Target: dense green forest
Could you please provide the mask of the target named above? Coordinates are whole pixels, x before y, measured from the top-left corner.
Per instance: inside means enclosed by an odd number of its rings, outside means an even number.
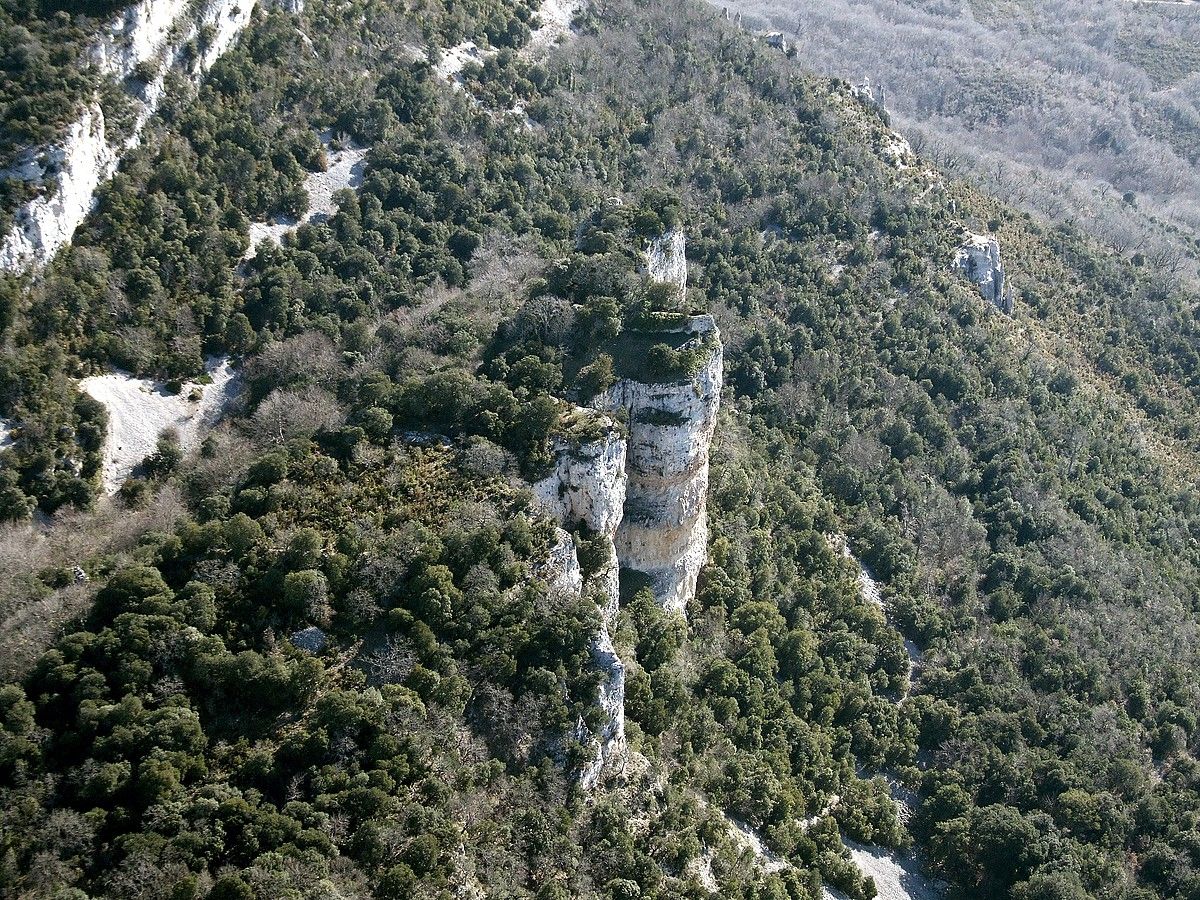
[[[42,275],[0,283],[0,414],[15,430],[0,456],[5,677],[0,693],[0,896],[78,898],[422,897],[817,898],[824,882],[855,898],[872,897],[839,839],[921,848],[927,866],[968,898],[1189,898],[1200,892],[1200,769],[1196,766],[1200,563],[1200,311],[1193,296],[1067,227],[1049,227],[919,165],[897,167],[885,122],[842,83],[812,77],[696,3],[610,0],[582,10],[572,39],[541,60],[522,53],[537,13],[524,4],[308,0],[302,16],[264,10],[196,92],[174,95],[100,196],[96,212]],[[688,233],[689,308],[713,312],[724,336],[727,387],[713,448],[709,559],[685,623],[639,593],[623,606],[616,641],[627,668],[630,765],[594,795],[574,783],[586,748],[571,738],[574,722],[594,720],[597,678],[587,655],[596,609],[550,591],[542,569],[553,527],[534,511],[526,483],[543,471],[568,398],[588,397],[630,366],[639,328],[673,301],[639,273],[644,240],[679,224]],[[173,382],[200,374],[206,354],[238,356],[246,391],[192,459],[166,439],[115,499],[98,497],[105,409],[78,391],[77,378],[113,366]],[[250,221],[301,210],[303,178],[326,163],[316,132],[330,129],[371,148],[362,189],[338,195],[338,212],[243,260]],[[995,312],[949,266],[964,227],[999,235],[1018,302],[1012,319]],[[497,51],[451,86],[414,47],[446,48],[468,38]],[[857,572],[827,537],[841,531],[883,584],[890,621],[858,591]],[[754,829],[787,865],[768,872],[730,835],[730,817]],[[13,626],[30,607],[65,621],[45,648]],[[920,798],[908,825],[899,822],[884,776],[898,777]],[[287,635],[318,625],[330,644],[311,654]],[[655,377],[676,378],[690,361],[658,353]],[[37,553],[9,551],[53,515]],[[924,651],[911,685],[903,637]]]

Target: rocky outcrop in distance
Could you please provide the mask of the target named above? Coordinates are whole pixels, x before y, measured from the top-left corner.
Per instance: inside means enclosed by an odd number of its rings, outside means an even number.
[[[999,243],[995,237],[966,232],[962,243],[955,255],[954,268],[961,272],[977,286],[985,299],[1006,315],[1012,315],[1014,308],[1014,302],[1011,289],[1006,285],[1005,274]]]
[[[86,102],[77,120],[66,128],[60,141],[51,147],[31,148],[17,165],[2,175],[35,183],[43,189],[40,195],[22,206],[0,246],[0,270],[15,271],[41,267],[69,240],[94,206],[96,189],[113,175],[124,153],[138,145],[142,129],[162,101],[167,74],[176,72],[195,84],[231,45],[250,21],[258,0],[141,0],[109,21],[104,31],[86,51],[85,62],[95,66],[101,79],[111,78],[123,84],[136,110],[131,133],[123,139],[110,133],[103,110],[96,97]],[[277,0],[286,8],[299,7],[297,0]]]

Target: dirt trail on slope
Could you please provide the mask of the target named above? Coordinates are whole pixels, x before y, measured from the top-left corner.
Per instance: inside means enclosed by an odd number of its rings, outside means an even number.
[[[874,880],[878,894],[878,900],[942,900],[948,892],[948,884],[924,875],[914,853],[864,845],[842,838],[860,872]],[[845,535],[826,536],[832,546],[857,566],[860,595],[867,601],[886,612],[882,588],[871,570],[851,553]],[[906,819],[912,799],[900,784],[889,778],[892,796],[902,821]],[[904,643],[909,659],[909,681],[915,677],[922,660],[921,650],[911,641],[905,638]],[[825,887],[823,893],[825,900],[843,900],[843,895]],[[908,697],[907,690],[898,703],[904,703]]]

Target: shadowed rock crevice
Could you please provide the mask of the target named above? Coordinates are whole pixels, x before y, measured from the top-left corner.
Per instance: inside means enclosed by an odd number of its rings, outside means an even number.
[[[611,639],[626,573],[636,574],[638,583],[647,583],[663,608],[682,615],[695,593],[698,576],[707,556],[708,532],[706,502],[709,473],[709,449],[716,421],[723,378],[723,351],[718,330],[711,315],[693,315],[670,329],[685,336],[681,349],[701,349],[707,353],[705,364],[694,375],[662,383],[623,378],[594,400],[594,408],[576,408],[573,419],[590,422],[585,437],[559,437],[553,445],[553,471],[533,487],[540,507],[566,527],[580,527],[604,544],[606,562],[594,573],[560,585],[574,592],[592,592],[602,613],[602,626],[592,642],[592,657],[603,676],[598,701],[604,713],[603,726],[593,735],[580,723],[579,740],[596,745],[595,759],[580,775],[580,782],[589,789],[623,766],[627,749],[624,732],[624,668]],[[647,251],[647,273],[651,279],[685,290],[686,268],[683,233],[674,231],[651,243]],[[562,571],[579,571],[573,543],[570,549],[574,562],[561,564]],[[611,415],[624,414],[625,432]]]

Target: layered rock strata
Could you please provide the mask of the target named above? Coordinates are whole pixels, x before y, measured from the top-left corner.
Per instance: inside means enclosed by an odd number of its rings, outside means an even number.
[[[623,765],[626,753],[623,710],[625,670],[611,639],[619,607],[621,569],[643,574],[663,608],[682,614],[696,590],[698,575],[706,559],[708,534],[706,506],[710,444],[716,422],[723,376],[723,355],[719,332],[711,315],[678,316],[655,330],[680,353],[697,353],[704,362],[692,376],[663,381],[623,378],[594,400],[596,409],[577,408],[568,418],[567,433],[555,440],[553,470],[533,487],[539,506],[565,527],[580,527],[603,563],[584,579],[574,547],[560,540],[553,551],[554,588],[594,596],[601,612],[601,627],[591,644],[594,663],[604,676],[598,703],[604,713],[602,726],[595,735],[580,726],[579,738],[596,746],[594,761],[580,774],[580,782],[589,789]],[[673,286],[683,298],[687,274],[683,232],[673,231],[648,245],[645,270],[651,279]],[[606,413],[621,413],[625,421],[624,433]]]
[[[668,610],[682,613],[695,594],[698,576],[706,558],[708,536],[706,501],[709,476],[709,449],[716,422],[723,376],[723,355],[718,331],[711,315],[690,316],[682,327],[689,336],[679,349],[707,351],[707,359],[696,375],[684,380],[659,383],[622,379],[601,398],[601,406],[608,411],[624,410],[628,421],[628,485],[623,517],[614,541],[622,568],[643,572],[660,604]]]

